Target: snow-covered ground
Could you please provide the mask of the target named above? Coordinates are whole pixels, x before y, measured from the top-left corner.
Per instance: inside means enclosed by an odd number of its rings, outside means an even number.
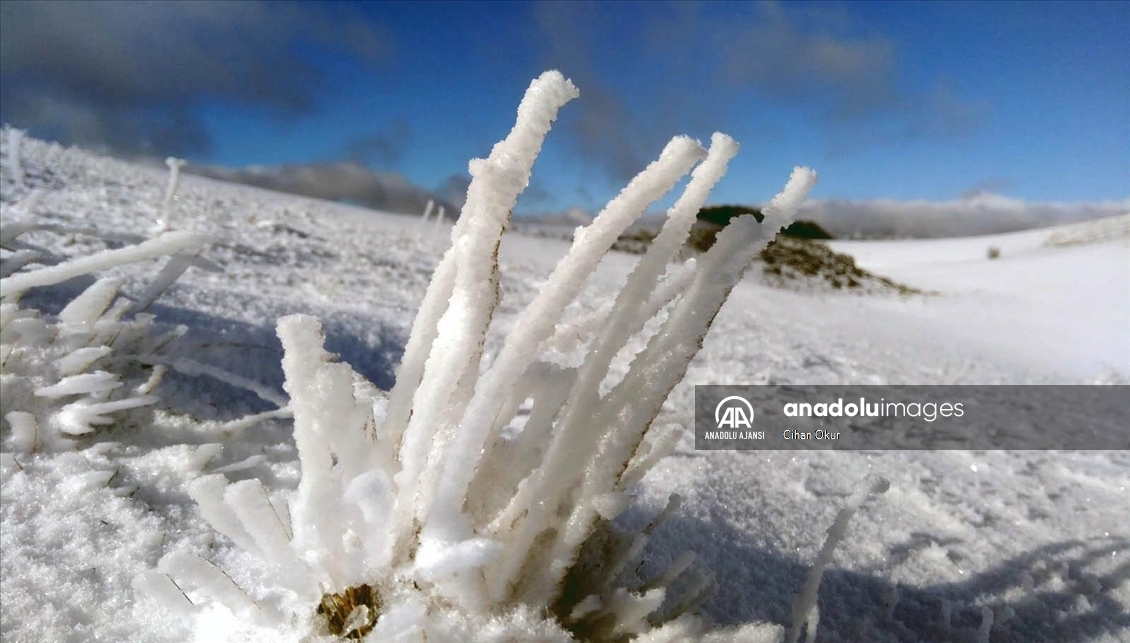
[[[695,565],[714,573],[719,589],[702,611],[713,623],[792,622],[791,604],[839,508],[869,474],[889,478],[891,490],[859,511],[820,586],[818,641],[977,641],[986,607],[994,617],[989,641],[1130,641],[1130,452],[751,452],[695,451],[690,430],[675,453],[655,467],[640,485],[638,504],[619,518],[625,525],[645,523],[677,492],[686,499],[676,517],[656,531],[646,564],[659,567],[689,548],[699,554]],[[933,293],[911,297],[816,294],[769,288],[751,278],[738,285],[660,420],[690,421],[694,384],[823,383],[995,384],[1125,382],[1130,378],[1130,236],[1124,219],[955,241],[833,242],[866,269]],[[28,454],[7,447],[11,427],[4,425],[0,582],[0,633],[5,641],[184,641],[191,633],[132,588],[134,579],[170,551],[197,553],[237,570],[246,556],[204,522],[184,486],[205,473],[224,472],[230,480],[261,479],[273,492],[295,488],[299,471],[289,420],[269,419],[244,428],[230,421],[274,407],[255,394],[209,376],[170,375],[157,390],[162,402],[147,426],[103,429],[68,452]],[[151,309],[161,324],[186,324],[198,350],[193,358],[283,392],[275,320],[294,311],[316,314],[325,324],[328,348],[387,389],[429,277],[447,244],[449,229],[419,220],[185,176],[167,226],[207,234],[216,240],[202,254],[223,271],[189,270]],[[22,157],[26,188],[12,184],[5,148],[3,221],[30,220],[67,229],[32,231],[21,237],[62,256],[80,256],[106,247],[106,241],[75,229],[149,236],[161,224],[167,173],[25,139]],[[562,241],[511,234],[503,238],[500,322],[485,351],[496,351],[513,315],[532,299],[567,245]],[[586,286],[586,307],[594,309],[611,298],[638,257],[612,253]],[[54,313],[79,291],[71,283],[25,295],[24,302]],[[126,280],[125,292],[138,294],[157,269],[144,262],[111,271]],[[29,213],[27,196],[32,188],[42,192]],[[1000,258],[988,260],[989,246],[1000,248]]]
[[[1086,223],[997,235],[955,239],[874,242],[840,241],[831,243],[834,249],[853,255],[861,267],[908,284],[944,295],[917,309],[930,331],[940,337],[950,333],[974,337],[987,348],[998,348],[1031,362],[1033,367],[1070,381],[1130,375],[1130,214]],[[995,260],[987,259],[990,247],[1000,254]]]

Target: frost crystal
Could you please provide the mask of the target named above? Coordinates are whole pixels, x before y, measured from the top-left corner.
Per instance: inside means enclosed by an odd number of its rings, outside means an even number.
[[[65,261],[20,239],[27,231],[42,230],[115,238],[90,229],[68,230],[58,226],[37,224],[31,218],[0,223],[0,247],[11,253],[0,261],[0,393],[4,401],[4,416],[11,429],[7,444],[22,452],[67,450],[75,446],[75,438],[94,433],[99,426],[143,424],[146,411],[159,401],[152,393],[169,367],[189,375],[206,375],[249,390],[284,407],[287,402],[263,387],[216,368],[198,364],[178,354],[177,340],[185,333],[186,327],[162,327],[146,310],[190,265],[216,271],[215,265],[197,255],[210,239],[190,232],[170,232],[136,244],[103,251]],[[136,302],[121,296],[122,279],[98,278],[54,316],[21,306],[20,297],[28,290],[49,286],[123,265],[164,257],[168,260]],[[37,198],[34,192],[19,203],[23,214],[29,216]]]
[[[74,437],[93,433],[97,427],[124,420],[128,412],[152,406],[159,398],[149,394],[160,373],[146,374],[141,365],[152,366],[161,360],[167,346],[184,333],[184,327],[158,331],[152,317],[118,294],[123,282],[113,278],[97,279],[53,318],[19,305],[19,297],[29,289],[53,285],[77,277],[126,264],[173,254],[167,266],[180,263],[175,275],[163,274],[146,294],[150,303],[191,263],[208,239],[187,232],[175,232],[132,246],[106,251],[31,270],[21,270],[31,261],[22,261],[16,253],[3,261],[4,277],[0,281],[0,364],[3,368],[0,390],[4,400],[5,417],[12,429],[8,443],[19,451],[62,450],[72,447]],[[38,226],[28,222],[5,222],[0,229],[0,245],[11,251],[22,247],[19,236]],[[27,250],[35,261],[52,261],[36,250]],[[20,264],[9,269],[12,260]]]
[[[276,583],[233,597],[231,580],[202,559],[171,555],[161,568],[197,602],[222,603],[231,614],[247,615],[249,602],[259,606],[257,618],[226,619],[240,624],[228,638],[281,635],[298,625],[307,641],[334,636],[367,641],[687,641],[704,635],[690,611],[710,590],[712,579],[692,569],[693,554],[682,556],[655,578],[636,578],[636,564],[654,527],[679,507],[677,498],[639,534],[623,534],[610,522],[631,503],[631,486],[674,446],[678,432],[651,428],[662,405],[700,347],[711,322],[750,261],[793,216],[815,181],[815,172],[797,167],[784,190],[765,208],[765,225],[743,216],[721,233],[715,246],[695,262],[672,266],[700,208],[738,150],[732,138],[715,133],[708,151],[691,138],[677,137],[590,224],[577,230],[572,247],[530,305],[519,316],[494,360],[484,359],[483,346],[499,297],[499,246],[512,210],[559,109],[579,93],[559,72],[546,72],[529,86],[512,132],[483,159],[473,160],[466,202],[418,312],[393,389],[383,393],[324,350],[320,323],[300,314],[278,321],[302,478],[288,511],[280,511],[257,481],[227,485],[220,475],[199,480],[189,491],[212,526],[275,570]],[[663,228],[612,305],[569,327],[557,322],[618,236],[695,167]],[[661,312],[669,311],[620,381],[603,388],[613,358]],[[712,633],[702,640],[781,640],[779,626],[747,626],[739,631]],[[584,361],[575,368],[548,363],[543,352],[587,340]],[[180,611],[186,602],[158,579],[148,576],[138,581]],[[506,431],[521,404],[533,402],[522,430]],[[673,580],[691,576],[685,595],[668,595]],[[202,633],[218,608],[197,606]]]

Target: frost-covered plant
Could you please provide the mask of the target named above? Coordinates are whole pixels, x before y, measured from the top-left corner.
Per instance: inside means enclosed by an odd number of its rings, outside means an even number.
[[[186,164],[186,160],[173,157],[168,157],[165,162],[169,170],[169,174],[164,197],[162,218],[158,219],[152,230],[153,234],[168,231],[173,215],[173,211],[177,198],[177,192],[179,188],[181,168]]]
[[[819,616],[817,605],[817,596],[824,569],[831,562],[834,551],[840,542],[845,537],[850,520],[863,503],[872,496],[885,493],[889,487],[889,481],[880,477],[872,477],[857,489],[838,513],[832,525],[828,530],[828,535],[806,579],[801,591],[795,599],[793,607],[793,622],[787,637],[788,643],[798,643],[802,632],[807,632],[806,639],[807,643],[814,642]]]
[[[8,447],[25,452],[61,450],[72,447],[74,438],[92,433],[96,427],[124,421],[129,412],[151,406],[158,398],[151,394],[168,367],[162,362],[166,348],[186,331],[184,327],[163,330],[154,325],[154,316],[143,311],[193,262],[211,265],[196,257],[208,239],[188,232],[174,232],[142,243],[19,272],[31,262],[56,261],[47,251],[18,240],[25,231],[49,227],[26,222],[6,221],[0,226],[0,246],[10,252],[0,263],[0,390],[9,431],[6,440]],[[122,265],[167,256],[172,256],[137,302],[120,297],[121,279],[99,278],[55,315],[43,315],[38,309],[21,307],[20,298],[26,290],[55,284]]]
[[[21,162],[21,149],[24,136],[24,131],[12,128],[8,131],[9,165],[12,178],[16,185],[22,187],[24,184],[24,174]]]
[[[652,465],[672,450],[679,433],[652,427],[668,394],[683,377],[719,309],[751,260],[792,217],[817,178],[811,170],[797,167],[782,193],[766,207],[764,224],[742,216],[721,232],[715,246],[695,261],[672,265],[700,208],[738,149],[732,138],[715,133],[708,151],[689,138],[677,137],[588,226],[577,229],[573,245],[534,300],[518,317],[493,361],[483,358],[483,345],[500,297],[498,252],[503,231],[557,112],[579,92],[556,71],[533,81],[518,109],[517,123],[486,159],[471,160],[467,201],[451,233],[452,244],[437,268],[419,309],[393,389],[383,393],[324,349],[319,322],[299,314],[279,320],[285,387],[291,399],[302,479],[288,507],[255,479],[228,484],[222,475],[203,477],[189,488],[205,519],[239,546],[266,561],[267,573],[258,577],[241,568],[228,575],[205,559],[184,552],[167,554],[156,571],[137,578],[137,587],[196,617],[199,640],[320,640],[335,637],[369,641],[592,641],[781,640],[778,626],[749,626],[738,632],[705,635],[689,610],[710,586],[708,577],[697,578],[684,597],[668,596],[669,588],[692,564],[688,555],[654,578],[635,578],[635,563],[656,521],[637,535],[619,533],[610,522],[631,504],[631,490]],[[571,325],[557,322],[618,236],[697,164],[685,190],[613,304]],[[611,361],[654,317],[661,321],[622,379],[607,387]],[[586,356],[578,368],[545,360],[546,350],[575,342],[584,337]],[[531,411],[520,429],[513,424],[519,406],[532,399]]]
[[[181,168],[186,164],[185,160],[174,157],[168,157],[165,162],[170,171],[167,184],[164,200],[164,204],[167,209],[171,207],[176,197],[176,194],[179,187],[180,175]]]

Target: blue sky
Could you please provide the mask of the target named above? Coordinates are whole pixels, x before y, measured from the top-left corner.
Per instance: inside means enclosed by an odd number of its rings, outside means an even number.
[[[547,68],[558,68],[578,85],[582,97],[567,106],[549,138],[522,209],[529,212],[598,207],[659,152],[668,137],[685,133],[705,141],[715,129],[733,135],[744,146],[712,201],[755,204],[773,195],[795,164],[808,164],[821,172],[816,198],[846,200],[946,201],[985,191],[1031,202],[1124,201],[1130,193],[1130,2],[797,3],[522,2],[90,4],[43,3],[27,5],[5,1],[0,38],[0,117],[38,135],[134,155],[181,155],[198,164],[229,166],[327,163],[350,159],[435,191],[465,173],[468,158],[484,155],[510,128],[518,100],[531,79]]]

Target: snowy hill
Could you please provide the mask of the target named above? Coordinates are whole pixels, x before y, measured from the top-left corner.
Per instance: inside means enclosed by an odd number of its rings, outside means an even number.
[[[1003,349],[1041,363],[1040,368],[1055,369],[1084,381],[1113,374],[1125,380],[1130,372],[1130,214],[1093,221],[1014,233],[956,239],[866,242],[840,241],[832,244],[837,250],[854,255],[861,266],[914,286],[943,293],[924,314],[952,332],[960,332],[995,350]],[[991,248],[1000,254],[996,260],[987,258]]]
[[[165,173],[32,140],[22,144],[23,187],[13,182],[9,133],[4,133],[3,221],[43,224],[19,238],[59,257],[75,257],[122,244],[113,235],[149,236],[160,227],[195,231],[213,240],[202,255],[222,270],[189,269],[151,309],[158,324],[187,326],[195,361],[240,377],[244,385],[203,374],[170,373],[159,389],[161,401],[145,426],[115,427],[64,452],[28,454],[3,447],[1,633],[5,641],[185,641],[193,634],[134,589],[134,580],[170,551],[207,555],[230,569],[247,569],[247,555],[209,527],[184,488],[205,473],[224,473],[232,481],[259,478],[277,494],[295,488],[299,471],[290,421],[281,417],[241,423],[240,418],[274,408],[270,399],[283,396],[276,319],[295,312],[315,313],[324,322],[328,348],[381,387],[389,387],[426,285],[448,242],[448,226],[184,175],[172,212],[164,211]],[[626,526],[647,523],[676,492],[685,498],[675,517],[652,535],[646,566],[662,567],[686,549],[697,552],[697,566],[714,574],[719,589],[701,611],[721,626],[764,621],[789,625],[793,600],[843,501],[871,474],[889,478],[891,490],[857,514],[820,587],[818,641],[1130,641],[1130,452],[941,451],[777,452],[695,451],[690,431],[672,456],[659,463],[639,485],[639,504],[618,518]],[[905,298],[809,294],[771,289],[751,279],[739,284],[663,412],[663,420],[689,423],[695,384],[761,383],[1068,384],[1130,380],[1130,244],[1124,218],[1061,228],[952,240],[832,243],[868,269],[935,294]],[[516,312],[533,298],[567,243],[511,233],[502,241],[501,325],[485,344],[486,355],[496,352]],[[637,258],[615,253],[607,255],[585,289],[588,311],[609,302]],[[55,313],[78,292],[73,282],[31,292],[22,302]],[[140,262],[109,271],[124,280],[123,292],[138,296],[158,268]],[[612,370],[622,375],[628,362],[620,355]],[[987,259],[989,246],[1000,248],[999,259]]]

